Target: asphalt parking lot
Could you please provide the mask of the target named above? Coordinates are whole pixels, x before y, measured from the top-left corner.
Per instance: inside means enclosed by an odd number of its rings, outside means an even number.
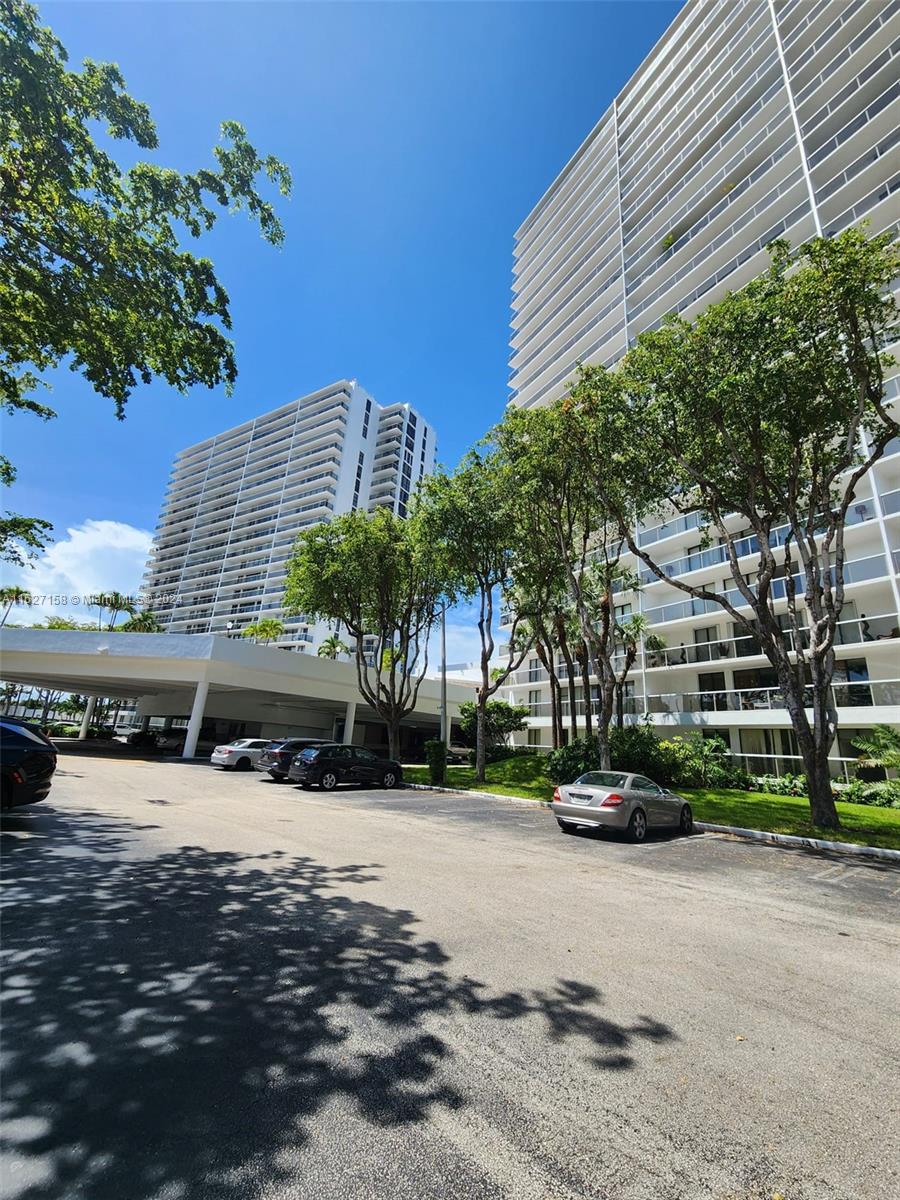
[[[17,1200],[335,1197],[608,1197],[612,1200],[856,1200],[900,1194],[896,1095],[899,870],[886,864],[736,842],[723,837],[654,838],[640,847],[597,836],[563,837],[546,809],[410,790],[311,792],[197,765],[63,755],[49,803],[4,816],[0,825],[4,880],[4,1196]]]

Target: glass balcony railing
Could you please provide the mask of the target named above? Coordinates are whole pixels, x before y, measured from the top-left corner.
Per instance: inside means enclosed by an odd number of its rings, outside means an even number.
[[[648,711],[652,714],[670,714],[731,711],[784,710],[786,706],[780,688],[762,687],[760,688],[693,692],[652,695],[648,696]],[[900,680],[837,682],[832,685],[833,698],[836,708],[890,706],[900,704]],[[806,688],[806,705],[812,704],[812,688]]]
[[[679,577],[684,574],[707,567],[721,565],[728,561],[727,547],[720,545],[659,565],[668,577]],[[853,503],[848,511],[846,523],[852,525],[876,519],[877,513],[873,499],[867,499]],[[754,534],[736,541],[735,549],[739,558],[759,552],[760,542]],[[880,497],[885,514],[900,511],[900,489]],[[782,546],[790,526],[784,525],[772,530],[772,547]],[[641,583],[646,584],[656,583],[660,578],[652,571],[645,569],[641,571]],[[667,531],[662,537],[676,531],[673,526],[656,527]]]
[[[644,614],[651,626],[723,610],[715,601],[690,598],[683,601],[679,601],[645,610]],[[889,573],[884,555],[879,554],[844,563],[844,583],[849,585],[884,577]],[[748,607],[744,597],[736,587],[720,593],[735,607]],[[771,594],[775,601],[785,599],[786,587],[784,578],[778,578],[772,581]],[[804,592],[804,579],[799,573],[793,576],[796,595]],[[900,551],[893,551],[894,569],[900,570]]]
[[[763,651],[757,638],[750,634],[708,642],[687,644],[646,653],[646,669],[706,664],[736,658],[759,656]],[[896,615],[887,615],[850,619],[837,623],[835,645],[852,645],[900,638],[900,629]],[[792,630],[784,630],[783,640],[790,650],[796,650],[796,639]],[[801,631],[800,640],[803,650],[809,647],[808,631]]]

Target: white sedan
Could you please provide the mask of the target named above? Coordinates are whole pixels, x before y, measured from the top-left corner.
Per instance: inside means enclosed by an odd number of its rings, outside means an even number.
[[[226,769],[236,769],[247,770],[252,769],[263,750],[269,743],[269,739],[260,739],[242,738],[225,745],[216,746],[211,755],[211,764]]]

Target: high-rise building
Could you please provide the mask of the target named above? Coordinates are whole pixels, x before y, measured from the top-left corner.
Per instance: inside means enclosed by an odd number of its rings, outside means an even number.
[[[407,404],[382,407],[355,381],[342,380],[184,450],[175,458],[144,582],[144,594],[169,633],[239,633],[245,625],[270,617],[284,621],[286,631],[276,644],[300,650],[314,649],[330,630],[302,615],[286,616],[281,606],[288,560],[298,531],[347,511],[385,506],[405,517],[410,496],[418,481],[433,469],[436,453],[435,431]]]
[[[579,361],[615,366],[636,336],[674,310],[689,318],[766,269],[768,243],[781,236],[793,244],[867,220],[872,233],[898,228],[900,213],[900,5],[895,0],[690,0],[516,233],[511,358],[512,403],[529,409],[563,397]],[[694,727],[721,733],[751,769],[797,769],[796,748],[771,669],[754,642],[726,618],[647,573],[642,591],[621,594],[622,613],[641,610],[671,649],[655,656],[643,653],[634,673],[629,707],[636,716],[648,711],[662,732]],[[834,758],[856,756],[849,743],[855,728],[900,719],[900,592],[900,441],[895,441],[860,488],[847,536],[848,598],[840,628],[836,690],[842,730]],[[701,549],[695,521],[676,520],[639,533],[675,575],[733,590],[722,547]],[[540,665],[533,660],[517,676],[512,697],[532,707],[531,743],[549,742],[549,695]],[[888,382],[889,401],[897,405],[900,375]],[[755,546],[747,537],[747,564]]]

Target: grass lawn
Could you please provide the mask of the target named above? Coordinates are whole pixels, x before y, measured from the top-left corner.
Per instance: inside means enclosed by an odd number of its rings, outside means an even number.
[[[734,790],[679,789],[691,802],[695,819],[712,823],[900,850],[900,810],[837,802],[842,828],[835,832],[817,829],[810,823],[808,801],[803,797],[790,797]],[[552,798],[553,786],[542,772],[543,757],[534,755],[513,758],[487,765],[487,782],[477,790],[548,801]],[[448,766],[446,785],[463,789],[475,788],[473,767]],[[409,782],[429,783],[427,767],[406,767],[404,774]]]

